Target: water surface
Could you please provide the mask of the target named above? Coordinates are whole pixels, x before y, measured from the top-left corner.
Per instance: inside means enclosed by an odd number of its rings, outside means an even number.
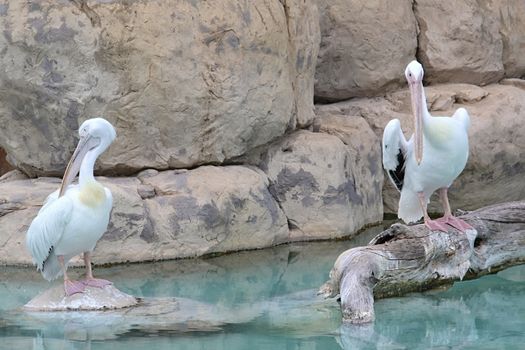
[[[380,300],[375,304],[376,322],[365,326],[342,326],[339,306],[335,300],[321,300],[314,295],[318,287],[325,282],[337,256],[350,247],[364,244],[378,232],[377,228],[362,235],[356,240],[285,245],[270,249],[232,254],[214,258],[97,268],[95,272],[99,277],[110,279],[122,291],[144,298],[178,298],[185,306],[175,313],[182,321],[163,328],[165,321],[160,316],[131,319],[106,313],[41,313],[31,314],[21,311],[20,307],[50,285],[33,270],[17,268],[1,268],[0,277],[0,349],[209,349],[429,349],[518,349],[525,344],[525,266],[519,266],[476,280],[457,283],[449,290],[414,294],[405,297]]]

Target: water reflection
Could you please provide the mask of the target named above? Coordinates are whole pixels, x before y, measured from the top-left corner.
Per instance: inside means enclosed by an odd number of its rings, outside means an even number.
[[[365,244],[378,229],[360,237],[360,241],[346,241],[288,245],[265,250],[228,255],[211,259],[174,261],[152,264],[121,266],[98,270],[100,278],[109,278],[124,292],[146,298],[143,307],[119,312],[26,313],[18,309],[40,291],[50,286],[37,273],[26,269],[4,268],[0,274],[0,348],[47,349],[171,349],[175,347],[185,349],[358,349],[473,348],[494,348],[511,347],[525,342],[525,267],[518,267],[479,280],[459,283],[449,290],[377,301],[376,306],[376,323],[364,326],[342,326],[339,306],[335,300],[321,300],[315,296],[316,289],[325,281],[336,257],[351,246]]]
[[[431,348],[444,349],[456,348],[489,349],[515,349],[525,342],[525,281],[509,281],[504,275],[524,275],[525,266],[519,266],[502,272],[502,275],[487,276],[479,280],[457,283],[450,290],[443,292],[416,294],[406,297],[381,300],[376,303],[375,308],[377,320],[374,324],[362,327],[348,326],[343,325],[340,330],[340,343],[344,349],[427,349]]]

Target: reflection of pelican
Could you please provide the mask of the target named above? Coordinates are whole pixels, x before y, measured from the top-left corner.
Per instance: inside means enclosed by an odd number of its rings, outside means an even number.
[[[86,285],[97,287],[103,287],[111,282],[93,278],[91,267],[91,259],[90,254],[98,241],[107,228],[112,206],[112,193],[95,180],[93,173],[94,165],[98,156],[105,151],[115,138],[116,134],[115,130],[109,122],[101,118],[94,118],[84,122],[79,129],[80,140],[66,169],[60,189],[49,195],[40,211],[28,228],[26,243],[36,265],[46,280],[53,280],[63,274],[66,295],[82,292]],[[66,272],[68,262],[73,256],[83,253],[86,270],[86,278],[81,281],[73,281],[69,279]],[[70,184],[79,172],[79,185]]]
[[[406,68],[405,75],[410,88],[415,127],[413,136],[406,142],[398,119],[391,120],[385,128],[383,136],[383,163],[392,182],[401,193],[399,205],[398,216],[408,223],[418,221],[423,215],[425,224],[432,230],[438,230],[447,231],[446,223],[462,231],[472,227],[465,222],[452,216],[447,191],[454,180],[465,167],[468,156],[468,138],[467,131],[470,123],[467,111],[463,108],[459,108],[452,117],[432,117],[428,112],[422,83],[424,71],[421,65],[416,61],[412,61]],[[444,210],[444,217],[432,221],[427,214],[427,204],[432,193],[438,189]]]

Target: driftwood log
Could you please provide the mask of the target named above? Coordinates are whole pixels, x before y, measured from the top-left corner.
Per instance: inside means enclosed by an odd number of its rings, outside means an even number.
[[[368,323],[374,320],[374,298],[398,296],[411,292],[418,292],[445,285],[450,285],[455,281],[465,279],[473,279],[490,273],[494,273],[510,266],[525,263],[525,201],[495,205],[464,214],[460,217],[476,229],[462,233],[451,227],[448,232],[432,231],[422,224],[411,226],[395,224],[375,237],[367,246],[349,249],[338,257],[330,273],[330,278],[317,292],[327,298],[340,295],[343,321],[351,323]]]

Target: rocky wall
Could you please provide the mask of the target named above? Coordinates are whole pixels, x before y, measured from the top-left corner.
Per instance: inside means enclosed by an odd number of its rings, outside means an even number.
[[[10,162],[30,176],[61,175],[76,141],[71,136],[83,120],[93,116],[104,116],[118,129],[119,141],[98,161],[98,168],[107,174],[120,175],[130,174],[146,168],[162,169],[192,167],[203,164],[218,164],[283,135],[288,130],[308,124],[313,120],[313,75],[319,43],[317,8],[308,1],[276,0],[249,1],[225,0],[210,2],[182,0],[128,1],[5,1],[0,1],[0,26],[4,29],[0,39],[0,65],[4,68],[0,74],[0,144],[8,153]]]
[[[407,137],[410,133],[410,108],[403,69],[415,57],[424,65],[428,100],[432,115],[451,115],[456,108],[465,107],[471,115],[470,158],[467,167],[449,191],[453,208],[472,209],[497,202],[525,199],[524,165],[525,73],[525,9],[522,2],[509,0],[444,2],[435,0],[370,1],[354,0],[223,0],[211,2],[187,0],[122,1],[112,0],[0,1],[0,64],[0,146],[10,164],[18,169],[0,178],[0,263],[23,264],[30,262],[23,245],[25,231],[47,195],[58,187],[60,177],[76,143],[78,124],[90,117],[103,116],[116,126],[118,138],[97,163],[97,174],[109,176],[100,180],[114,192],[115,205],[109,229],[97,247],[95,261],[102,263],[180,258],[265,247],[291,241],[349,237],[397,210],[398,194],[382,174],[380,143],[383,128],[392,117],[400,118]],[[432,201],[431,211],[440,212],[439,203]]]

